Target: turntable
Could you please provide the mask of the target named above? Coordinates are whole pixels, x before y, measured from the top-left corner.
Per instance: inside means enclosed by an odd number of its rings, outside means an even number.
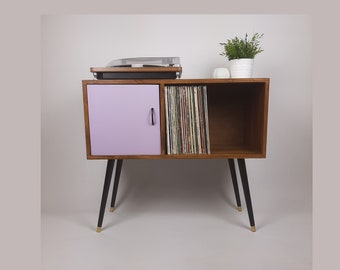
[[[173,79],[180,78],[182,73],[182,68],[180,64],[180,57],[138,57],[136,58],[126,58],[113,60],[105,67],[91,67],[90,70],[93,74],[96,79],[104,80],[107,79]]]

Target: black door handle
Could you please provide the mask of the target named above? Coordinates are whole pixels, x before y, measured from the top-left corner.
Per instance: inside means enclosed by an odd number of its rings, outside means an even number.
[[[154,112],[154,108],[151,108],[151,124],[154,125],[155,125],[155,119]]]

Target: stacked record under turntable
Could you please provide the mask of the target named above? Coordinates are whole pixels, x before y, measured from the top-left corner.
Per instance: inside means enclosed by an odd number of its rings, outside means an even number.
[[[180,64],[180,57],[138,57],[136,58],[126,58],[114,60],[109,63],[106,67],[91,67],[90,70],[93,74],[96,79],[106,79],[110,80],[115,79],[173,79],[180,78],[182,73],[182,68]]]

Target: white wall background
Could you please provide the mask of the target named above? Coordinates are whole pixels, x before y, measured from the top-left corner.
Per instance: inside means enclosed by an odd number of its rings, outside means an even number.
[[[50,15],[42,17],[42,172],[41,180],[42,208],[44,212],[64,213],[78,211],[98,211],[104,177],[106,161],[86,161],[81,80],[93,78],[88,68],[104,66],[113,59],[128,57],[147,56],[180,56],[184,73],[181,78],[210,78],[214,68],[227,65],[227,60],[219,55],[222,48],[219,43],[238,35],[251,34],[256,32],[265,33],[261,44],[264,51],[256,57],[254,77],[267,77],[271,78],[269,108],[267,159],[247,160],[250,185],[254,207],[261,205],[276,208],[280,211],[280,206],[287,205],[295,211],[312,210],[312,143],[311,40],[311,22],[308,16],[298,15],[68,15]],[[133,186],[146,186],[151,189],[154,184],[170,189],[174,186],[191,186],[209,183],[225,188],[229,174],[225,160],[155,161],[129,160],[124,163],[118,200],[133,194]]]

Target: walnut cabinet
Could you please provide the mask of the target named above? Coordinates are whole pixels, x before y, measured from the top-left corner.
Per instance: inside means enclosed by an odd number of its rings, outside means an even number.
[[[266,158],[269,82],[269,78],[247,78],[245,79],[195,79],[99,80],[83,80],[82,84],[84,107],[85,135],[87,159],[103,159],[108,160],[97,231],[101,231],[104,211],[111,179],[115,162],[116,166],[111,207],[113,211],[119,180],[123,159],[224,159],[228,160],[237,202],[237,207],[240,211],[241,206],[236,178],[234,159],[238,162],[251,228],[255,231],[255,227],[245,163],[246,158]],[[171,114],[174,107],[169,106],[167,90],[172,87],[186,88],[185,96],[198,86],[202,86],[205,90],[205,105],[204,110],[206,117],[205,121],[202,125],[206,130],[206,140],[203,144],[208,144],[209,152],[181,153],[172,153],[169,148],[169,137],[174,134],[169,133],[169,128],[172,124],[168,117],[173,117],[180,114]],[[195,101],[178,109],[182,116],[197,106],[195,97]],[[195,134],[187,135],[185,140],[192,141]],[[204,118],[198,118],[192,122],[199,123]],[[174,99],[175,104],[183,101]]]

